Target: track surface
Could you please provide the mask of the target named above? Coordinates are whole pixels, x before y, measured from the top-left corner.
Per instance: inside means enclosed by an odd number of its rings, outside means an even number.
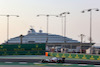
[[[47,56],[49,57],[47,57],[43,55],[10,55],[12,56],[8,55],[10,56],[0,56],[0,62],[21,62],[34,63],[34,62],[37,63],[42,63],[40,61],[43,59],[48,59],[52,57]],[[73,64],[89,64],[96,65],[100,65],[100,61],[90,60],[86,60],[74,59],[66,58],[65,63],[68,64],[66,63],[70,64],[68,63]]]
[[[96,65],[82,64],[75,64],[61,63],[34,63],[20,62],[0,62],[0,67],[100,67],[100,65]]]
[[[42,63],[40,61],[42,60],[40,59],[0,59],[0,62],[28,62],[35,63],[33,62]],[[93,61],[81,60],[65,60],[65,63],[78,64],[89,64],[96,65],[100,65],[100,61]]]

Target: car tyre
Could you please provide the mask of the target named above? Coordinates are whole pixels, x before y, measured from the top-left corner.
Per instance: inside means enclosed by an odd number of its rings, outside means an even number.
[[[42,63],[45,63],[45,60],[42,60]]]
[[[59,59],[57,62],[58,63],[60,63]]]

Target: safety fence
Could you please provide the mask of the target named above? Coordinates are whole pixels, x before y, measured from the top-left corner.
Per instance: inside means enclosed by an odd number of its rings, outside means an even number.
[[[0,45],[0,55],[44,55],[45,53],[45,44],[23,44],[19,45],[16,44],[12,45]]]
[[[45,55],[48,56],[56,57],[69,58],[73,58],[80,59],[93,60],[100,60],[100,55],[92,55],[84,54],[80,54],[68,53],[56,53],[50,52],[46,52]]]

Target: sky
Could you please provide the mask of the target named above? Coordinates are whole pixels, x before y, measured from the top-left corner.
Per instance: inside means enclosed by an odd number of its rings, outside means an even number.
[[[28,30],[30,29],[30,26],[34,26],[33,27],[36,31],[37,32],[41,29],[45,34],[46,32],[46,17],[44,16],[37,17],[38,14],[47,14],[58,15],[63,12],[70,12],[70,14],[66,16],[66,36],[73,39],[80,41],[80,34],[84,34],[85,35],[84,40],[84,42],[89,42],[90,30],[89,31],[90,21],[90,16],[89,12],[81,13],[82,10],[93,8],[97,8],[100,9],[100,0],[0,0],[0,15],[18,15],[21,17],[10,16],[9,21],[10,30],[9,31],[9,38],[12,38],[21,35],[21,34],[26,35]],[[99,46],[100,40],[100,22],[100,11],[97,12],[93,10],[92,15],[92,36],[93,42],[97,43]],[[61,18],[52,16],[50,16],[49,21],[49,33],[53,34],[62,35],[62,25]],[[0,16],[0,43],[2,43],[6,41],[7,39],[7,17],[5,16]]]

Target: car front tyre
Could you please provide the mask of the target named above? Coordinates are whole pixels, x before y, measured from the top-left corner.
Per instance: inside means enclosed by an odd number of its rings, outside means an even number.
[[[59,59],[57,62],[58,63],[60,63]]]

